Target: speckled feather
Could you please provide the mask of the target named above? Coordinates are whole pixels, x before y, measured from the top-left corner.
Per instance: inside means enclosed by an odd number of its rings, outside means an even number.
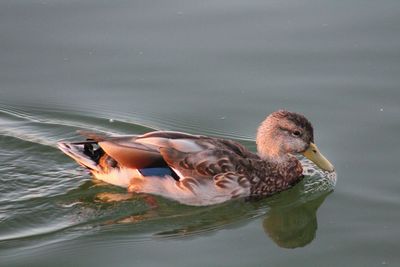
[[[213,179],[217,187],[225,187],[233,182],[237,183],[241,187],[250,189],[250,197],[263,196],[267,196],[285,190],[302,179],[302,168],[300,162],[294,157],[282,164],[264,161],[256,154],[249,151],[240,144],[235,142],[212,138],[200,137],[194,141],[200,146],[207,147],[207,149],[203,151],[195,153],[186,153],[170,148],[160,148],[161,154],[168,164],[179,171],[185,177],[193,178],[198,181],[205,179]]]

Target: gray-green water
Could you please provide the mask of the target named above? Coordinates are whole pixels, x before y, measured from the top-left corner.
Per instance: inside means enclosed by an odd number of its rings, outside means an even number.
[[[371,1],[284,0],[280,1],[131,1],[2,0],[0,4],[0,266],[383,266],[400,266],[400,230],[399,135],[400,129],[400,5],[399,0]],[[313,122],[319,147],[335,165],[338,173],[337,189],[331,194],[304,198],[295,189],[267,200],[251,203],[239,201],[211,207],[192,208],[161,199],[157,209],[150,209],[142,195],[115,202],[111,198],[128,198],[123,189],[94,183],[88,174],[54,147],[57,140],[76,137],[76,129],[92,129],[117,133],[141,133],[151,129],[164,129],[222,136],[240,140],[251,149],[257,125],[269,113],[280,107],[303,113]]]

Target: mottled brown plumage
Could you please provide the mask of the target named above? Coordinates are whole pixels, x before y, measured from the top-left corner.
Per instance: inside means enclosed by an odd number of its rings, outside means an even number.
[[[302,168],[300,162],[294,157],[290,157],[286,160],[282,162],[271,162],[263,160],[256,154],[249,151],[239,143],[209,137],[200,136],[192,139],[197,145],[201,146],[205,149],[196,153],[185,153],[172,148],[160,148],[161,154],[168,165],[176,169],[187,179],[193,179],[197,181],[213,178],[216,186],[225,189],[231,185],[236,184],[243,188],[249,188],[250,192],[250,196],[267,196],[287,189],[302,179]]]
[[[306,152],[314,138],[312,125],[303,115],[282,110],[271,114],[260,126],[257,133],[257,144],[258,154],[252,152],[237,142],[210,137],[186,134],[177,132],[157,131],[138,136],[113,137],[101,136],[91,133],[85,133],[90,139],[91,144],[96,143],[100,148],[96,150],[90,150],[85,142],[75,143],[60,143],[60,148],[66,153],[91,170],[97,178],[119,185],[127,187],[129,191],[151,193],[161,195],[191,205],[207,205],[222,202],[233,198],[242,197],[258,198],[271,195],[289,188],[302,179],[302,165],[295,155]],[[155,167],[171,168],[172,174],[161,180],[141,175],[141,170]],[[124,171],[124,177],[116,181],[106,176],[112,173],[111,169],[120,172]],[[94,158],[94,154],[100,150],[102,154],[100,159],[90,165],[87,161]],[[109,166],[111,162],[116,164]]]

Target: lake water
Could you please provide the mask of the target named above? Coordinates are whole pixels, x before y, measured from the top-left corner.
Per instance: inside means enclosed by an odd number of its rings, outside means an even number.
[[[400,2],[396,0],[374,1],[281,0],[253,1],[189,1],[2,0],[0,8],[0,266],[310,266],[400,266],[400,182],[399,160],[400,144]],[[269,199],[256,202],[237,201],[210,207],[188,207],[158,197],[158,209],[150,209],[143,196],[130,196],[122,189],[93,182],[86,172],[56,148],[57,140],[77,138],[76,129],[88,129],[122,134],[141,133],[154,129],[174,130],[218,136],[239,140],[253,151],[256,128],[266,115],[280,107],[305,114],[314,124],[316,141],[322,151],[335,165],[339,180],[334,192],[305,199],[294,189]]]

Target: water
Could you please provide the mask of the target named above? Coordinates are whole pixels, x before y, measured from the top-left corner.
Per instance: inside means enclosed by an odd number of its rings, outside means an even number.
[[[0,266],[165,266],[399,266],[400,212],[399,180],[400,80],[400,3],[396,1],[316,1],[312,0],[256,1],[70,1],[2,0],[0,7]],[[335,165],[339,180],[334,192],[304,199],[295,189],[275,197],[254,203],[235,202],[209,207],[192,208],[158,198],[158,209],[149,207],[144,196],[128,196],[123,189],[93,182],[88,174],[55,148],[56,140],[76,138],[76,129],[89,129],[124,134],[145,132],[152,129],[176,130],[237,139],[253,150],[256,126],[267,114],[281,107],[303,113],[313,122],[318,146]]]

